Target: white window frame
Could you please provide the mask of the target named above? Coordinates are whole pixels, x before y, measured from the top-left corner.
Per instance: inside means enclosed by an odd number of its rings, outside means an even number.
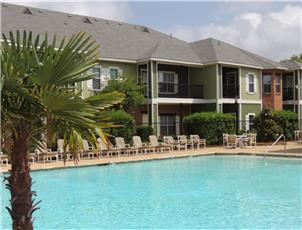
[[[249,117],[252,116],[255,118],[256,114],[255,116],[255,113],[249,113],[247,114],[246,115],[246,126],[245,127],[246,131],[250,131],[250,122]]]
[[[280,75],[275,75],[275,83],[276,81],[275,85],[276,95],[280,95],[282,90],[281,86],[282,84],[281,85],[282,79],[281,73]],[[280,91],[278,93],[277,90],[277,85],[279,85],[279,87]],[[278,84],[278,80],[279,78],[280,82]]]
[[[114,67],[110,66],[108,69],[109,69],[109,79],[112,80],[118,80],[120,77],[120,69],[118,67]],[[116,79],[112,79],[111,76],[111,70],[116,70],[117,72],[117,78]]]
[[[177,115],[175,114],[161,114],[160,116],[159,114],[159,119],[160,123],[159,121],[160,131],[162,127],[163,126],[165,127],[167,132],[169,131],[169,127],[174,127],[175,125],[175,135],[177,135],[179,131],[177,129],[177,119],[179,119]],[[163,122],[160,120],[164,117],[174,117],[175,123],[170,123],[167,121],[168,122]],[[160,135],[163,135],[161,132]],[[173,134],[168,134],[171,135]],[[163,123],[164,125],[162,125]]]
[[[92,70],[94,68],[95,68],[99,69],[99,73],[100,73],[99,77],[95,77],[97,78],[87,80],[86,83],[87,89],[91,91],[101,91],[102,87],[101,76],[102,69],[101,66],[95,66],[93,67],[89,70],[87,71],[93,73]],[[100,84],[100,89],[94,89],[93,86],[93,80],[96,79],[99,78]]]
[[[148,70],[146,69],[140,69],[140,83],[143,84],[148,85]],[[147,76],[146,82],[144,82],[143,76],[143,72],[146,72],[146,76]]]
[[[263,84],[262,82],[263,90],[263,94],[267,94],[268,95],[272,94],[273,90],[273,76],[270,72],[269,74],[263,74],[262,76],[263,80],[262,78]],[[270,92],[266,92],[264,91],[265,87],[264,88],[265,83],[264,80],[265,76],[270,76],[271,80],[270,87],[271,85],[270,90],[271,88]]]
[[[160,94],[169,94],[173,95],[178,93],[178,78],[178,74],[176,72],[172,71],[158,71],[159,77],[161,73],[163,76],[165,73],[169,74],[173,74],[174,78],[173,85],[174,83],[174,92],[159,91],[161,90],[159,88],[158,91]],[[167,83],[165,82],[161,82],[159,78],[159,81],[157,82],[162,83]],[[175,83],[177,86],[177,87],[175,87]],[[176,78],[176,82],[175,80]]]
[[[101,71],[102,71],[100,66],[94,66],[96,67],[92,67],[92,70],[94,68],[99,69],[99,77],[94,77],[96,78],[91,79],[92,83],[92,88],[91,86],[92,91],[101,91],[102,87],[101,76]],[[100,82],[100,88],[99,89],[93,88],[93,80],[97,80],[98,78]]]
[[[246,75],[246,90],[248,94],[252,94],[250,95],[256,94],[257,90],[257,81],[256,74],[251,72],[248,72]],[[253,80],[254,90],[253,92],[251,91],[250,90],[250,76],[253,76]]]

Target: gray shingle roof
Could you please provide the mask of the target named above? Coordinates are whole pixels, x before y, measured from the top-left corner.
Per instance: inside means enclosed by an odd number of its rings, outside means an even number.
[[[248,65],[266,68],[284,68],[281,64],[268,59],[252,53],[237,47],[221,41],[211,38],[202,40],[191,43],[193,49],[197,55],[204,64],[216,62],[224,62],[240,64]]]
[[[149,58],[160,59],[164,59],[172,61],[186,62],[204,64],[216,62],[224,62],[248,65],[267,68],[285,68],[281,64],[231,45],[211,38],[191,43],[186,42],[155,30],[144,26],[125,23],[90,17],[39,9],[31,7],[8,4],[2,4],[1,10],[2,32],[6,34],[10,31],[23,30],[30,30],[35,34],[43,34],[47,31],[50,35],[56,33],[58,37],[67,36],[79,31],[85,31],[93,36],[100,45],[100,54],[101,58],[137,61]]]
[[[299,62],[294,60],[288,60],[280,62],[281,64],[282,65],[289,70],[292,70],[290,71],[295,70],[302,69],[302,63]]]
[[[8,33],[9,31],[24,30],[30,30],[36,34],[44,34],[46,30],[50,35],[56,33],[58,37],[69,36],[75,32],[80,31],[85,31],[92,35],[100,45],[100,54],[102,58],[121,59],[136,61],[144,57],[147,51],[157,47],[152,55],[153,58],[161,58],[178,61],[201,63],[188,43],[179,39],[170,36],[147,27],[143,26],[89,17],[57,12],[53,11],[9,4],[4,4],[8,6],[2,8],[2,33]],[[32,14],[27,13],[23,13],[27,7]],[[84,22],[88,19],[91,23]]]

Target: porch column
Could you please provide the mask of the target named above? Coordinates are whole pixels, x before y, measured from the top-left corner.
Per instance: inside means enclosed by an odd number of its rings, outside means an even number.
[[[157,67],[157,63],[153,61],[149,61],[151,62],[148,62],[148,108],[148,120],[149,126],[153,127],[154,133],[157,134],[158,128],[158,103],[156,99],[157,99],[158,95],[158,80]]]
[[[302,70],[298,70],[297,72],[298,82],[298,96],[297,94],[298,98],[297,98],[298,100],[298,117],[299,129],[302,130]]]

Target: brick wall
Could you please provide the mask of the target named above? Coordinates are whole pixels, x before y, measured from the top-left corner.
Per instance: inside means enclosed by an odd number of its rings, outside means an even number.
[[[269,107],[275,110],[282,110],[282,93],[283,95],[282,88],[282,77],[281,72],[277,71],[265,71],[267,72],[263,72],[263,75],[267,74],[271,74],[272,76],[272,84],[271,93],[269,94],[262,92],[262,98],[263,106],[265,107]],[[281,78],[281,83],[280,87],[281,89],[280,94],[277,94],[276,89],[276,84],[278,73]],[[265,87],[262,87],[262,91],[263,89]]]

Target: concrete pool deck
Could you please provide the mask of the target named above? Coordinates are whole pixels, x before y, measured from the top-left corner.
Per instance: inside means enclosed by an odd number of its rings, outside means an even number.
[[[200,149],[177,151],[173,151],[169,153],[160,153],[141,155],[136,155],[116,157],[109,157],[111,158],[104,157],[97,159],[81,159],[76,166],[73,161],[67,161],[65,167],[62,161],[57,162],[41,163],[37,163],[31,164],[31,171],[40,170],[44,170],[60,168],[80,167],[84,166],[103,165],[118,163],[136,162],[140,161],[165,159],[172,158],[177,158],[193,156],[214,155],[254,155],[263,156],[265,152],[269,145],[261,145],[256,147],[246,148],[227,149],[220,146],[212,147],[208,147],[205,149]],[[302,145],[294,142],[288,142],[285,151],[284,149],[284,145],[275,145],[267,155],[268,156],[279,157],[283,157],[302,158]],[[10,166],[0,165],[0,173],[8,172]]]

